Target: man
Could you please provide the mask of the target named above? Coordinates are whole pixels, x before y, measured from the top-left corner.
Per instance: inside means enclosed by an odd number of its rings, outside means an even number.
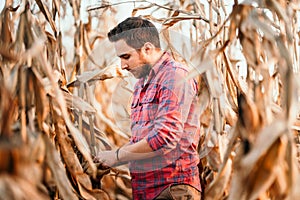
[[[170,54],[161,50],[158,31],[152,23],[139,17],[130,17],[123,21],[108,33],[109,40],[114,43],[116,52],[121,59],[121,65],[123,70],[127,70],[133,74],[135,78],[139,79],[135,86],[131,108],[131,126],[132,136],[130,142],[115,151],[102,151],[98,153],[95,160],[109,166],[114,166],[129,161],[129,167],[132,179],[133,199],[141,200],[146,199],[200,199],[200,185],[198,168],[199,158],[197,151],[197,147],[200,135],[199,128],[199,113],[197,103],[197,84],[193,79],[189,80],[184,79],[188,72],[185,67],[176,62],[171,58]]]

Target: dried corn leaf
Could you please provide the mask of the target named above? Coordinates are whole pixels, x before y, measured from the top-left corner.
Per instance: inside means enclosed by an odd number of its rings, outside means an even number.
[[[232,170],[232,161],[230,158],[226,163],[224,168],[218,174],[215,178],[214,180],[205,191],[205,199],[210,200],[217,200],[222,199],[222,197],[230,179],[231,174]]]
[[[247,84],[244,80],[238,77],[238,73],[236,69],[233,68],[232,64],[229,60],[229,58],[226,53],[223,54],[224,58],[224,63],[226,67],[228,74],[229,72],[230,77],[234,84],[242,93],[246,94],[248,89]],[[237,95],[232,94],[233,97]]]
[[[238,103],[239,107],[238,111],[239,115],[239,120],[241,127],[245,129],[241,134],[243,137],[252,140],[257,137],[255,136],[257,132],[262,128],[263,122],[261,118],[260,112],[257,107],[257,106],[249,97],[244,94],[241,93],[238,97]]]
[[[10,9],[8,8],[4,8],[3,12],[1,14],[1,33],[0,40],[2,45],[7,48],[11,44],[12,40],[12,33],[11,28],[12,23],[10,15]]]
[[[86,113],[95,113],[96,111],[94,107],[87,102],[81,98],[79,97],[66,92],[63,93],[63,94],[67,104],[68,108],[75,109],[79,111],[79,112]]]
[[[38,188],[36,188],[29,182],[19,177],[15,177],[15,178],[7,174],[1,174],[0,177],[0,198],[1,200],[14,199],[33,199],[48,200],[50,199],[48,195],[39,191]]]
[[[81,185],[80,181],[78,184],[79,188],[81,194],[84,199],[97,200],[101,199],[102,200],[110,200],[110,198],[107,193],[100,189],[88,189]]]
[[[284,166],[284,161],[287,142],[286,138],[281,138],[273,143],[264,156],[262,156],[251,173],[248,175],[247,183],[249,190],[247,194],[246,199],[256,199],[260,197],[268,190],[280,171],[284,171],[288,169],[283,169],[279,166],[280,164]],[[282,190],[277,190],[275,196],[286,196],[279,191],[285,192],[286,188],[282,188]],[[280,182],[286,182],[286,176],[280,178]]]
[[[36,111],[37,115],[37,119],[39,130],[43,130],[43,122],[45,121],[49,111],[49,105],[47,100],[46,93],[42,84],[36,77],[33,72],[34,71],[29,71],[29,76],[33,76],[31,78],[34,84],[33,85],[34,94],[35,98]],[[30,80],[30,77],[29,78]]]
[[[14,98],[11,92],[6,89],[5,86],[0,86],[0,121],[3,123],[0,123],[0,137],[8,139],[9,138],[13,136],[12,126],[15,120],[15,114],[17,111],[17,98]]]
[[[58,189],[63,199],[70,200],[78,199],[73,190],[70,182],[66,175],[66,172],[61,161],[58,153],[50,142],[48,138],[44,134],[43,138],[46,145],[46,163],[49,167],[54,177],[54,179],[58,187]]]
[[[150,3],[150,4],[145,6],[143,5],[140,6],[133,9],[131,15],[131,16],[135,16],[136,14],[139,10],[143,10],[147,9],[152,8],[154,4]]]
[[[0,54],[3,58],[8,60],[10,62],[14,62],[18,61],[18,59],[17,55],[12,52],[11,52],[6,48],[2,46],[2,47],[0,46],[1,47],[0,50]]]
[[[186,78],[187,81],[189,79],[195,77],[202,74],[207,71],[213,69],[214,65],[214,63],[213,63],[211,58],[210,57],[206,57],[203,61],[200,61],[198,65],[191,70]]]
[[[211,70],[206,71],[206,76],[208,84],[209,90],[213,98],[219,98],[221,96],[222,92],[222,88],[221,84],[222,80],[218,71],[216,68],[212,68]]]
[[[41,0],[36,0],[36,2],[41,11],[44,15],[46,19],[50,24],[51,27],[53,31],[55,36],[57,35],[57,29],[54,21],[53,20],[52,16],[51,18],[51,13],[49,11],[48,7],[45,6]]]
[[[40,55],[42,56],[38,57],[40,61],[44,71],[48,77],[54,90],[56,99],[61,111],[61,113],[70,132],[74,140],[76,145],[84,157],[89,163],[95,173],[96,169],[91,157],[90,151],[87,143],[85,139],[79,131],[79,130],[75,128],[73,124],[70,120],[69,115],[66,108],[67,108],[66,103],[64,100],[62,92],[54,81],[54,78],[51,72],[51,68],[48,63],[44,57],[44,55]]]
[[[188,16],[176,16],[170,17],[164,20],[163,24],[165,28],[167,28],[171,27],[175,24],[184,20],[202,20],[206,19],[204,18],[199,15],[195,15],[195,16],[190,15]]]
[[[107,134],[101,131],[96,127],[92,127],[94,128],[95,137],[101,141],[104,146],[106,150],[111,150],[114,145],[108,140],[107,135]],[[84,118],[82,118],[82,127],[85,129],[89,129],[90,127],[89,122]],[[75,116],[75,120],[78,121],[79,117],[78,118],[78,114],[76,111],[74,114]]]
[[[241,163],[245,170],[252,167],[257,162],[260,157],[260,155],[265,154],[267,151],[271,146],[282,134],[286,134],[287,126],[286,121],[278,120],[277,120],[265,128],[261,130],[257,137],[256,141],[253,145],[252,151],[244,157]]]
[[[83,73],[80,75],[76,76],[77,78],[77,80],[73,81],[66,86],[68,87],[77,86],[81,83],[85,83],[88,82],[91,84],[96,81],[110,79],[116,76],[120,75],[119,69],[118,66],[114,65],[110,66],[109,66],[104,69],[97,69],[92,71],[88,71]]]
[[[68,137],[66,135],[66,131],[65,126],[64,126],[58,122],[56,124],[56,129],[57,129],[59,133],[57,135],[58,143],[60,146],[62,157],[66,165],[68,170],[72,176],[76,181],[76,184],[78,187],[80,195],[86,199],[108,199],[108,198],[107,194],[99,189],[97,190],[93,190],[92,188],[92,184],[89,175],[84,173],[84,172],[78,158],[73,149]]]

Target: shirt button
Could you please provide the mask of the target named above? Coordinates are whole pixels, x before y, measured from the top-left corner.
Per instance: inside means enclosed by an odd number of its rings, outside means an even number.
[[[137,104],[140,106],[143,104],[141,103]]]
[[[134,122],[137,124],[138,124],[138,121]]]

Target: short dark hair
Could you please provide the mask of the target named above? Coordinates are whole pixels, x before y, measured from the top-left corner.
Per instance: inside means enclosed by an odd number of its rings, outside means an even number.
[[[108,37],[111,42],[115,42],[122,39],[130,46],[137,50],[141,48],[146,42],[149,42],[153,44],[156,48],[160,48],[159,34],[158,31],[154,25],[154,24],[147,20],[140,17],[129,17],[120,23],[108,33]]]

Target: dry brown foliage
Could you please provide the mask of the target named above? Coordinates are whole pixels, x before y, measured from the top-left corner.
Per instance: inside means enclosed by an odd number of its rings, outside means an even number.
[[[191,68],[190,76],[199,78],[201,108],[201,122],[202,136],[199,146],[201,178],[203,189],[203,199],[300,199],[300,192],[296,188],[300,186],[299,165],[300,144],[299,135],[300,128],[299,113],[299,56],[300,44],[299,1],[268,0],[256,1],[245,0],[242,4],[234,0],[229,10],[228,1],[166,1],[159,3],[144,0],[128,1],[102,1],[100,5],[89,6],[87,21],[83,23],[81,10],[82,2],[78,0],[65,1],[59,0],[25,0],[16,2],[7,0],[0,16],[0,168],[0,199],[131,199],[130,177],[126,166],[115,168],[108,168],[93,163],[93,157],[97,151],[115,148],[126,143],[130,136],[128,116],[128,105],[131,93],[130,87],[131,83],[127,76],[117,65],[112,47],[106,39],[106,32],[117,23],[116,15],[128,4],[133,5],[131,16],[141,15],[156,22],[161,25],[161,34],[166,48],[172,52],[175,58],[188,64]],[[64,45],[69,37],[73,42],[71,46]],[[182,41],[179,45],[174,41]]]

